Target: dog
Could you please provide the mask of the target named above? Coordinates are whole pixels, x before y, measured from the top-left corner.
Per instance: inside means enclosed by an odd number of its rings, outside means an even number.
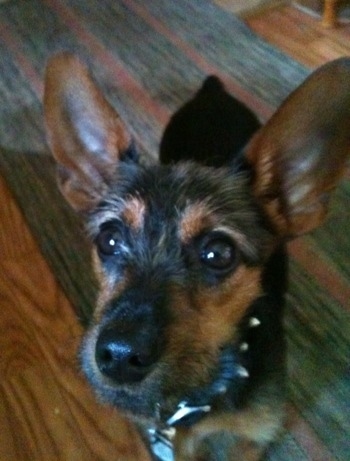
[[[264,126],[245,106],[229,95],[217,77],[209,77],[194,97],[172,117],[161,141],[160,161],[145,165],[138,157],[133,139],[118,114],[101,92],[85,65],[76,57],[62,52],[49,60],[45,80],[44,111],[48,142],[57,164],[58,185],[67,201],[83,218],[91,241],[93,266],[100,287],[91,323],[83,339],[80,355],[83,371],[99,398],[124,412],[137,425],[153,459],[162,461],[237,460],[244,461],[260,459],[271,442],[278,438],[285,419],[286,370],[283,319],[288,269],[286,244],[289,240],[312,230],[321,224],[326,216],[331,193],[344,173],[350,148],[350,59],[343,58],[324,65],[291,94]]]

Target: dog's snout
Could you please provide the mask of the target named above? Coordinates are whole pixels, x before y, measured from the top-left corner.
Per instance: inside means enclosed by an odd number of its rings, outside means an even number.
[[[96,342],[95,357],[97,365],[101,373],[118,384],[122,384],[135,383],[141,381],[152,370],[158,359],[160,349],[158,343],[158,339],[155,335],[147,334],[137,331],[121,331],[115,325],[114,327],[106,328],[101,332]]]

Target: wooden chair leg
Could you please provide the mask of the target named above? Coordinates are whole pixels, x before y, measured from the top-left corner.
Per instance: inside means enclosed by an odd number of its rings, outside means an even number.
[[[336,27],[337,23],[337,6],[338,0],[324,0],[324,8],[322,21],[322,25],[326,28],[331,28]]]

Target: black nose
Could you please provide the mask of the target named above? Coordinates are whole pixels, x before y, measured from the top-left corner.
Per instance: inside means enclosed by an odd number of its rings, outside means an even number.
[[[102,374],[119,384],[135,383],[141,381],[153,368],[159,358],[160,352],[159,341],[155,334],[151,331],[142,332],[123,328],[122,330],[116,326],[112,326],[102,330],[97,340],[95,352],[95,357],[97,365]]]

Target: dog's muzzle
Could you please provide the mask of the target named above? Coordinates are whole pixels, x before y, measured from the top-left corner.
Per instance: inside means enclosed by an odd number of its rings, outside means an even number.
[[[111,302],[106,308],[105,320],[103,321],[98,334],[95,347],[95,360],[98,368],[102,375],[113,381],[117,385],[125,385],[139,383],[151,372],[158,362],[162,352],[164,321],[162,317],[158,312],[163,302],[151,294],[147,300],[142,299],[143,295],[139,289],[133,288],[127,291],[118,299]]]
[[[152,333],[152,327],[145,330],[140,329],[139,324],[133,325],[124,323],[121,325],[115,324],[105,327],[100,333],[96,342],[95,355],[96,364],[102,374],[117,384],[130,384],[142,381],[151,371],[157,362],[160,356],[160,348],[157,339],[157,335]]]

